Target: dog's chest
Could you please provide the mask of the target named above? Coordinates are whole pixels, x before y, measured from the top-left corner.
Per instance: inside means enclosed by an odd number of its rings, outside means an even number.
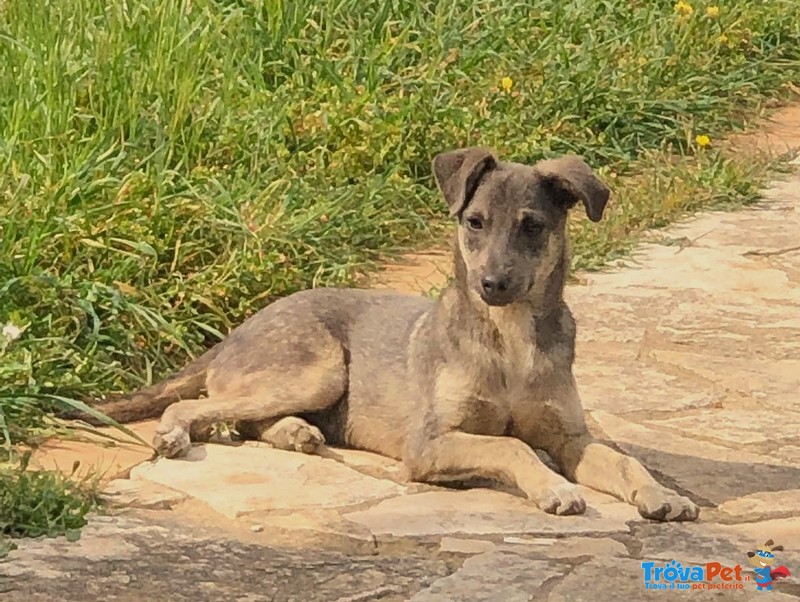
[[[498,308],[499,311],[490,312],[496,331],[496,345],[494,351],[494,362],[497,368],[502,374],[502,379],[506,388],[510,390],[516,389],[529,382],[535,373],[536,366],[540,359],[537,352],[532,318],[528,312],[513,308]]]

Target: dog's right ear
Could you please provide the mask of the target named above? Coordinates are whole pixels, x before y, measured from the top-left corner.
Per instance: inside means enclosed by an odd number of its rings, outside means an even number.
[[[497,165],[497,161],[491,150],[481,147],[472,147],[441,153],[433,159],[432,168],[437,184],[443,195],[448,205],[451,217],[459,215],[464,211],[471,200],[482,178]]]
[[[534,166],[535,170],[543,177],[543,181],[553,189],[557,196],[570,207],[580,200],[583,204],[589,219],[594,222],[600,221],[610,196],[610,190],[597,176],[585,161],[577,155],[566,155],[560,157],[541,161]]]

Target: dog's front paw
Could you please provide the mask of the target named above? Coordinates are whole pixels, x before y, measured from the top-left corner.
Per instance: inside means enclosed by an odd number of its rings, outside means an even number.
[[[566,515],[572,515],[583,514],[586,509],[586,503],[575,486],[570,483],[566,482],[547,487],[528,495],[537,505],[540,509],[549,514]]]
[[[638,490],[634,496],[634,502],[640,514],[645,518],[661,521],[695,521],[699,514],[699,507],[687,498],[679,495],[674,491],[658,485],[646,485]]]
[[[173,458],[185,455],[190,450],[191,446],[190,436],[187,430],[179,426],[175,426],[170,429],[165,431],[157,430],[153,440],[153,446],[159,455],[168,458]]]

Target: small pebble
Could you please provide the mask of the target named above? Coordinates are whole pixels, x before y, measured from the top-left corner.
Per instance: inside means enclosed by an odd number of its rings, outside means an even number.
[[[258,524],[251,526],[251,531],[255,533],[258,533],[263,531],[263,526]]]

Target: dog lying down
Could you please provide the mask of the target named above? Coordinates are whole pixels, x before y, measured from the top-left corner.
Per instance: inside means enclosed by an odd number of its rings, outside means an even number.
[[[236,423],[239,430],[282,449],[314,454],[325,443],[362,449],[402,460],[412,481],[439,482],[490,479],[518,489],[545,512],[566,515],[584,513],[586,506],[574,482],[607,493],[635,505],[642,516],[658,520],[695,520],[700,510],[690,500],[659,484],[639,462],[594,439],[588,432],[573,373],[575,321],[562,296],[568,269],[567,217],[569,209],[581,205],[592,222],[601,220],[610,192],[579,156],[565,156],[529,165],[500,161],[489,149],[474,147],[442,153],[433,160],[434,177],[457,225],[453,283],[435,300],[392,292],[322,288],[300,292],[276,301],[236,328],[225,340],[167,380],[100,408],[113,418],[124,423],[163,414],[153,445],[162,456],[177,457],[186,453],[192,441],[216,422]],[[544,449],[561,469],[562,476],[546,466],[533,450]]]

